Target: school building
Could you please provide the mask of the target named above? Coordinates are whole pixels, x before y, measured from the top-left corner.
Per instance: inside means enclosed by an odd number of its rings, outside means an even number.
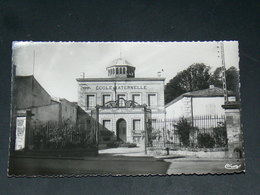
[[[107,78],[77,78],[78,86],[78,105],[86,112],[90,114],[95,112],[97,105],[101,106],[99,110],[99,122],[106,128],[114,133],[119,141],[126,142],[140,142],[144,136],[144,127],[145,123],[144,108],[138,105],[146,105],[151,111],[151,119],[156,120],[162,119],[165,117],[164,94],[164,86],[165,78],[158,77],[140,78],[135,77],[135,68],[131,63],[124,59],[118,58],[111,63],[106,69],[107,73]],[[114,102],[118,102],[116,106],[112,106]],[[136,106],[128,106],[129,102],[132,105]]]

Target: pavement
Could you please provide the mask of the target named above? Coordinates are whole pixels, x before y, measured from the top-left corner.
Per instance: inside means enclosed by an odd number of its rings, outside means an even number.
[[[240,160],[230,159],[203,159],[183,158],[172,158],[174,159],[167,158],[169,159],[164,159],[165,162],[169,162],[171,163],[167,171],[167,174],[198,174],[196,175],[205,174],[219,174],[238,173],[242,173],[245,168],[244,160],[238,159]]]
[[[112,148],[107,149],[99,150],[99,154],[110,154],[114,156],[147,156],[144,151],[144,147],[140,146],[141,147],[128,148],[126,147]]]
[[[173,155],[165,156],[149,156],[144,154],[144,148],[140,147],[134,148],[113,148],[100,150],[98,156],[92,157],[87,156],[83,157],[56,157],[24,156],[10,157],[9,170],[9,175],[24,176],[22,175],[31,176],[39,175],[46,176],[68,176],[75,175],[73,176],[92,175],[127,175],[172,174],[207,174],[209,173],[214,174],[231,173],[243,171],[245,167],[244,160],[216,159],[204,159]]]

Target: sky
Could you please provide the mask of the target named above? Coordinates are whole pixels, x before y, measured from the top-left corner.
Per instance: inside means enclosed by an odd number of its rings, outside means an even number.
[[[169,82],[177,73],[187,68],[194,63],[203,63],[211,68],[212,73],[218,67],[222,66],[222,62],[220,53],[219,42],[30,42],[13,42],[12,51],[13,49],[12,64],[16,66],[16,72],[18,76],[33,75],[49,94],[54,97],[65,98],[70,101],[77,101],[78,90],[76,78],[82,78],[84,73],[86,78],[106,78],[107,74],[106,67],[110,65],[112,61],[120,57],[120,56],[128,61],[136,68],[135,77],[157,77],[157,72],[163,70],[161,76],[166,78],[165,83]],[[224,44],[225,63],[226,69],[234,65],[239,71],[239,62],[238,41],[225,41]]]

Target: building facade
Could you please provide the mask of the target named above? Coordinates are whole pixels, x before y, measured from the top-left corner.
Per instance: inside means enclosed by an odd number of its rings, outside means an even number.
[[[220,115],[225,115],[225,111],[222,107],[223,104],[224,106],[224,100],[223,89],[217,87],[211,86],[207,89],[205,89],[191,92],[185,93],[181,95],[167,104],[165,105],[166,109],[166,118],[177,119],[181,118],[182,117],[189,118],[199,116],[205,116],[203,115],[212,116],[217,115],[222,116]],[[236,98],[234,93],[230,91],[228,91],[229,98],[228,96],[229,101],[236,101]]]
[[[58,128],[60,129],[65,126],[69,129],[76,129],[77,121],[80,115],[78,112],[78,105],[63,98],[54,98],[50,96],[47,92],[33,76],[15,76],[13,84],[12,106],[11,135],[11,146],[12,150],[33,149],[37,149],[40,141],[38,140],[43,140],[47,143],[50,137],[48,134],[51,134],[53,129]],[[87,133],[90,128],[89,127],[84,129]],[[21,126],[18,124],[24,124]]]
[[[140,105],[147,105],[147,107],[151,109],[151,113],[153,120],[165,118],[164,95],[164,78],[157,77],[149,78],[135,78],[135,67],[133,66],[126,60],[120,58],[113,61],[107,68],[108,78],[77,78],[78,86],[78,105],[85,111],[90,114],[96,109],[96,105],[100,105],[102,107],[99,111],[99,123],[115,134],[118,140],[124,142],[139,142],[143,139],[144,131],[144,109],[141,107],[127,107],[124,102],[131,100]],[[108,102],[116,101],[118,99],[118,107],[103,108]]]

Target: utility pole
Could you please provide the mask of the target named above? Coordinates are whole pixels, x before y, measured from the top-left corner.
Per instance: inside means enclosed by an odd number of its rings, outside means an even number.
[[[32,89],[31,87],[32,92],[32,107],[34,107],[34,94],[35,96],[34,91],[34,79],[35,65],[35,49],[33,52],[33,65],[32,80],[32,84],[31,82],[32,86],[31,85]]]
[[[223,87],[224,101],[226,105],[228,102],[228,95],[227,90],[226,79],[226,75],[225,60],[224,49],[224,45],[223,41],[221,42],[220,43],[221,56],[222,68],[222,77]]]
[[[33,56],[33,75],[34,77],[34,73],[35,61],[35,51],[34,49]]]

